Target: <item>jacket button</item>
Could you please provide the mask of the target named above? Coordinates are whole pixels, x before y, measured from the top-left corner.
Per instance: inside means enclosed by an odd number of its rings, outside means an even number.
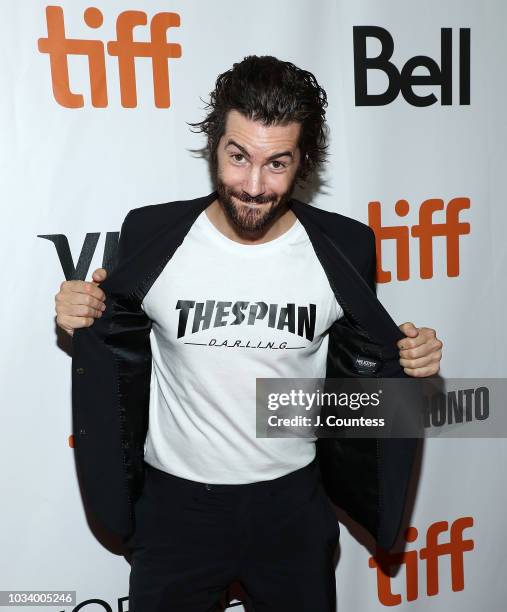
[[[80,429],[79,430],[79,434],[82,435],[86,435],[86,429],[82,428]]]
[[[84,368],[80,367],[79,366],[76,370],[77,374],[84,374]]]

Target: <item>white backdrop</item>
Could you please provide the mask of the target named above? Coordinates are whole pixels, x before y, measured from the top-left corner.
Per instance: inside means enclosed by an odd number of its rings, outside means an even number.
[[[383,226],[415,226],[424,200],[442,198],[445,209],[453,198],[468,198],[470,207],[460,211],[460,222],[470,224],[469,232],[459,237],[459,275],[448,276],[445,236],[433,238],[433,277],[420,278],[418,238],[409,236],[409,279],[398,281],[395,240],[383,240],[382,269],[393,273],[390,281],[378,285],[379,296],[396,321],[434,327],[445,344],[441,373],[445,377],[503,377],[506,371],[505,301],[506,223],[505,193],[507,125],[505,120],[506,4],[501,0],[431,0],[427,2],[344,0],[258,0],[254,3],[145,0],[141,3],[107,0],[94,5],[103,14],[103,25],[93,28],[85,23],[82,12],[90,6],[81,0],[61,1],[67,38],[107,42],[115,40],[117,15],[127,10],[145,11],[148,21],[163,11],[179,14],[180,26],[168,29],[168,41],[181,45],[181,57],[169,58],[170,107],[156,108],[150,59],[136,59],[137,107],[122,107],[117,58],[105,52],[108,106],[92,106],[87,55],[68,56],[69,90],[84,97],[82,107],[66,108],[56,99],[63,90],[62,72],[52,75],[48,53],[39,50],[38,40],[48,36],[45,1],[2,3],[0,71],[2,75],[0,161],[2,289],[2,396],[0,590],[76,589],[78,602],[101,600],[81,606],[87,611],[127,609],[129,567],[124,557],[112,552],[94,537],[83,511],[69,439],[71,433],[70,344],[54,324],[54,295],[65,276],[54,241],[67,239],[73,264],[92,254],[85,278],[102,263],[107,232],[118,232],[124,216],[132,207],[204,195],[211,190],[206,162],[190,153],[205,142],[184,123],[202,119],[204,103],[217,75],[248,54],[271,54],[311,70],[328,93],[332,153],[324,175],[326,183],[310,203],[366,221],[371,202],[380,202]],[[498,612],[505,610],[507,561],[504,554],[506,440],[439,440],[427,441],[411,524],[419,534],[405,549],[417,560],[408,580],[404,566],[391,582],[392,604],[400,610]],[[440,28],[452,28],[452,104],[443,105],[440,85],[413,85],[416,95],[436,94],[434,105],[415,107],[400,94],[387,105],[357,106],[354,96],[353,26],[376,26],[388,31],[394,42],[392,61],[398,71],[414,56],[425,55],[441,66]],[[386,589],[378,590],[376,570],[369,566],[370,553],[342,526],[341,557],[337,570],[339,610],[373,611],[385,608]],[[459,585],[458,559],[442,551],[438,565],[439,592],[429,596],[423,550],[429,527],[443,520],[451,524],[470,516],[462,537],[473,542],[473,549],[463,553],[463,589]],[[470,104],[459,104],[460,65],[467,53],[459,44],[459,28],[470,29]],[[368,94],[385,92],[389,81],[383,71],[368,71]],[[397,200],[408,201],[410,212],[402,218],[393,211]],[[149,26],[136,26],[134,40],[149,41]],[[369,39],[367,56],[379,55],[381,42]],[[434,224],[446,222],[444,210],[434,213]],[[100,234],[94,251],[88,238],[93,233]],[[438,542],[449,542],[450,532],[444,529]],[[421,66],[413,74],[429,74]]]

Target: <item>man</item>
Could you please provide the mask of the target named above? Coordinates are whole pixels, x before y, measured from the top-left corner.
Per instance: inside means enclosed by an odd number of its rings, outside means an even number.
[[[142,207],[129,212],[122,226],[116,265],[109,277],[102,269],[94,272],[95,283],[65,281],[56,297],[58,324],[73,335],[73,411],[76,459],[89,505],[106,527],[122,536],[131,550],[130,609],[139,612],[213,610],[227,584],[239,579],[257,612],[281,610],[323,612],[335,609],[334,552],[340,533],[328,495],[373,534],[380,546],[391,547],[398,531],[414,452],[414,440],[351,440],[300,438],[255,438],[255,383],[257,377],[322,378],[326,376],[425,376],[437,373],[442,344],[432,331],[405,324],[400,331],[375,297],[375,245],[373,232],[366,225],[338,214],[323,211],[291,198],[295,182],[309,177],[326,158],[325,93],[312,74],[275,58],[250,56],[217,78],[206,119],[196,126],[207,134],[209,155],[216,191],[199,199]]]

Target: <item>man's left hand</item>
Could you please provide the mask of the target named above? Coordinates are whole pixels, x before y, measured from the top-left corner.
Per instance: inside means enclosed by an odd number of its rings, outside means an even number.
[[[406,374],[415,377],[424,377],[431,376],[439,372],[443,344],[441,340],[437,338],[435,329],[425,327],[417,328],[412,322],[407,322],[399,325],[400,330],[404,333],[406,337],[398,341],[397,345],[399,349],[400,359],[399,361]]]

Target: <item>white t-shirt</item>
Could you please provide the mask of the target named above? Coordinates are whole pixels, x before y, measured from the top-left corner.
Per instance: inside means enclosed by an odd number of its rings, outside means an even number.
[[[145,446],[145,461],[160,470],[199,482],[233,484],[270,480],[310,464],[315,455],[315,438],[256,438],[256,377],[325,378],[329,326],[343,314],[302,224],[298,220],[280,237],[262,244],[245,245],[228,238],[215,227],[203,211],[144,298],[142,307],[153,322],[150,336],[152,360],[148,431]]]

